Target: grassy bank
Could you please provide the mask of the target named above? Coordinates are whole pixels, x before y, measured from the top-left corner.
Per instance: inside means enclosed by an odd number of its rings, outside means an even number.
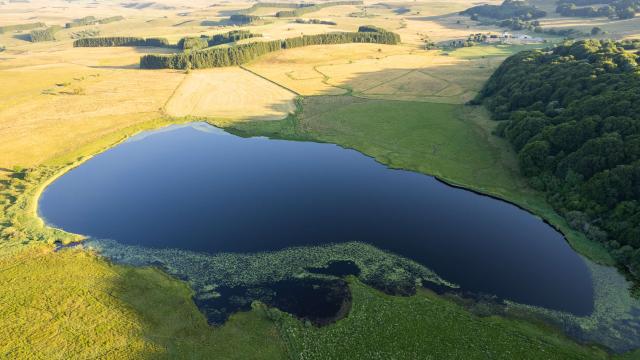
[[[284,357],[284,349],[272,322],[254,312],[236,314],[223,328],[211,329],[190,298],[192,291],[188,285],[171,278],[157,270],[148,268],[134,268],[112,265],[92,254],[79,250],[66,250],[55,253],[48,247],[36,245],[0,258],[0,329],[0,357],[16,359],[45,358],[49,359],[92,358],[144,359],[175,358],[187,354],[192,358],[207,358],[212,353],[226,359],[244,359],[253,358],[280,359]]]
[[[558,333],[528,323],[496,317],[480,317],[473,315],[458,305],[424,290],[411,297],[399,297],[386,295],[364,285],[352,278],[350,284],[353,297],[353,306],[348,317],[337,323],[321,328],[306,326],[288,315],[275,310],[264,311],[275,319],[284,337],[293,359],[416,359],[421,358],[448,359],[605,359],[608,355],[600,349],[580,346]]]
[[[473,108],[460,105],[380,100],[369,100],[348,96],[308,97],[300,103],[298,114],[277,122],[251,122],[232,124],[229,130],[244,135],[263,135],[280,138],[334,143],[347,148],[352,148],[373,157],[378,161],[391,167],[412,170],[435,176],[450,184],[463,187],[510,201],[544,218],[564,233],[570,243],[576,250],[599,263],[611,265],[613,261],[603,247],[586,239],[582,234],[571,229],[564,220],[545,201],[543,195],[530,189],[519,173],[515,156],[508,143],[490,134],[497,123],[490,120],[482,108]]]

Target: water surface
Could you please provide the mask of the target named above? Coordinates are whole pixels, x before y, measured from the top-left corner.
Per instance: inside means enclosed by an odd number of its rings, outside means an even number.
[[[593,289],[589,271],[581,257],[574,252],[559,233],[536,217],[508,203],[445,185],[434,178],[413,172],[390,169],[359,153],[333,145],[254,138],[239,138],[202,123],[147,133],[96,156],[63,176],[47,188],[40,199],[39,210],[48,223],[68,231],[128,244],[159,248],[178,248],[209,253],[230,252],[256,252],[333,242],[362,241],[415,260],[467,291],[489,294],[519,302],[582,314],[591,313],[593,306]]]

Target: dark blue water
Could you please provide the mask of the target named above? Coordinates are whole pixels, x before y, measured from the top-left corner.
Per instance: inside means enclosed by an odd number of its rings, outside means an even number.
[[[519,302],[582,314],[591,313],[593,305],[593,291],[590,274],[584,262],[567,244],[561,235],[541,220],[512,205],[467,191],[450,187],[428,176],[406,171],[392,170],[357,152],[333,145],[237,137],[200,123],[195,127],[177,127],[149,133],[102,153],[66,174],[47,188],[40,200],[39,213],[51,224],[71,232],[149,247],[169,247],[208,252],[255,252],[331,242],[362,241],[413,259],[432,269],[445,279],[458,284],[466,291],[486,293]]]

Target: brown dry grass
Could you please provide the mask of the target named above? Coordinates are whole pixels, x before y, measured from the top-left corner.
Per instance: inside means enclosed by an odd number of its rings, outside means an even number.
[[[295,110],[294,99],[296,94],[238,67],[201,70],[192,73],[183,81],[167,104],[166,111],[171,116],[198,116],[230,119],[273,120],[282,118]]]
[[[357,96],[386,99],[426,101],[448,103],[463,103],[471,99],[479,90],[486,79],[504,57],[492,57],[462,58],[455,56],[449,56],[437,51],[416,50],[410,47],[400,46],[386,46],[362,44],[346,44],[334,46],[316,46],[277,52],[266,56],[247,66],[252,70],[303,95],[342,94],[350,91]]]
[[[68,64],[52,64],[5,70],[0,71],[4,86],[0,90],[0,163],[0,167],[10,168],[16,165],[26,167],[32,166],[96,140],[106,135],[137,123],[141,123],[161,116],[161,109],[183,77],[180,73],[167,71],[151,72],[123,69],[94,69],[84,66]]]

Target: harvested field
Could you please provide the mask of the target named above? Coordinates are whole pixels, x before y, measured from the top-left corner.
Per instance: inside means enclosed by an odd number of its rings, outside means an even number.
[[[349,92],[362,97],[399,100],[427,101],[443,103],[463,103],[471,99],[481,87],[485,80],[506,56],[511,53],[508,49],[477,48],[484,53],[462,53],[459,57],[457,51],[447,55],[437,51],[414,50],[409,47],[369,45],[357,47],[352,44],[332,46],[317,46],[301,49],[295,49],[270,54],[247,66],[253,71],[303,95],[335,95]]]
[[[94,69],[79,65],[61,64],[52,64],[0,71],[0,76],[5,84],[0,91],[0,163],[0,167],[10,168],[17,165],[26,167],[36,165],[59,154],[68,152],[117,130],[162,116],[160,110],[184,75],[176,72],[145,72],[121,69],[116,70]]]
[[[169,115],[178,116],[196,116],[220,118],[233,118],[270,120],[283,118],[290,112],[295,110],[294,100],[295,94],[271,82],[238,67],[232,67],[197,71],[191,74],[183,81],[167,104],[166,111]]]

